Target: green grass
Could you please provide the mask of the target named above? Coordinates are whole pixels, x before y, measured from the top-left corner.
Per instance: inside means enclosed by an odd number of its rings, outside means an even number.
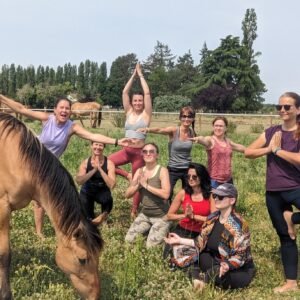
[[[124,199],[124,193],[127,187],[127,181],[118,177],[117,187],[113,190],[114,202],[114,207],[107,223],[101,229],[105,244],[100,260],[101,291],[102,299],[204,299],[300,299],[300,293],[292,293],[282,296],[274,295],[271,290],[283,281],[283,276],[279,253],[279,244],[277,236],[271,225],[265,205],[264,197],[265,187],[265,159],[250,160],[246,159],[240,154],[235,153],[233,159],[233,169],[234,179],[239,191],[238,208],[244,215],[249,222],[252,235],[252,250],[258,273],[248,289],[233,291],[223,291],[217,288],[208,287],[201,296],[194,292],[190,282],[183,272],[179,271],[173,272],[169,271],[167,264],[162,258],[162,247],[146,250],[144,241],[141,237],[135,245],[128,246],[124,242],[124,237],[131,223],[130,216],[131,201]],[[54,261],[55,247],[55,238],[53,230],[47,218],[45,225],[45,241],[40,241],[35,235],[32,208],[30,207],[13,213],[11,236],[12,256],[11,281],[14,299],[79,299],[67,278],[56,266]],[[89,142],[73,137],[67,150],[61,160],[71,174],[75,175],[81,161],[89,155]],[[160,147],[160,163],[166,166],[167,158],[167,138],[159,135],[149,135],[146,141],[155,141]],[[200,145],[195,145],[192,152],[193,161],[206,164],[206,153]],[[248,145],[253,141],[258,134],[235,134],[231,134],[232,140]],[[123,131],[118,128],[113,131],[99,130],[103,134],[116,137],[122,137]],[[116,150],[114,146],[109,146],[105,149],[106,155]],[[35,130],[39,130],[39,126],[35,123],[29,123]]]

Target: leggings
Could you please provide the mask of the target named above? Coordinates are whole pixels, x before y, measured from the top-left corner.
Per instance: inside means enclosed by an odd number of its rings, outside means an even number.
[[[176,168],[168,167],[170,182],[170,195],[168,200],[170,204],[172,202],[173,192],[175,186],[178,180],[181,180],[182,186],[182,188],[184,188],[186,184],[186,177],[188,172],[188,168],[184,169],[180,169]]]
[[[250,262],[243,266],[239,268],[234,270],[230,270],[221,277],[219,277],[219,270],[220,266],[218,261],[211,252],[205,251],[199,254],[199,266],[194,267],[192,275],[193,279],[200,279],[207,283],[212,282],[216,285],[224,289],[232,289],[243,288],[249,285],[253,278],[255,274],[255,268],[253,262]],[[201,275],[200,272],[204,272]]]
[[[135,172],[140,168],[144,166],[144,162],[141,153],[141,148],[126,147],[122,147],[124,148],[108,156],[109,159],[114,163],[116,167],[130,163],[131,163],[132,167],[132,175],[134,176]],[[140,201],[138,192],[136,192],[133,198],[133,205],[132,209],[137,210]],[[122,169],[118,168],[116,168],[116,174],[126,177],[128,176],[128,172]]]
[[[282,191],[266,191],[266,203],[269,214],[273,225],[279,237],[281,246],[281,258],[283,265],[285,275],[286,279],[293,280],[297,280],[298,260],[298,251],[296,241],[291,239],[288,233],[288,229],[287,224],[282,213],[286,210],[292,211],[292,204],[300,210],[300,189],[292,189],[294,190]],[[292,216],[293,223],[300,223],[299,213],[294,213]]]

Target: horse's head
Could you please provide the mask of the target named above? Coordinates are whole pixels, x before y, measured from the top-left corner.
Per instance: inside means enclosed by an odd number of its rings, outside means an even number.
[[[87,240],[82,229],[78,227],[72,235],[71,240],[61,239],[58,243],[56,258],[57,265],[62,269],[62,271],[69,275],[73,285],[83,299],[95,300],[100,298],[100,283],[98,270],[99,250],[93,251],[89,250]]]

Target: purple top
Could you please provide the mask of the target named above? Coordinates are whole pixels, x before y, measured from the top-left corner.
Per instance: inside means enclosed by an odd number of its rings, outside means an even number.
[[[270,152],[267,156],[267,163],[266,186],[266,191],[280,191],[289,190],[293,189],[300,188],[300,166],[296,166],[277,156]],[[293,134],[294,136],[294,131],[283,131],[281,125],[277,125],[269,128],[265,131],[266,145],[268,145],[274,133],[278,131],[282,131],[281,148],[287,151],[296,153],[300,151],[300,140],[295,140]]]
[[[70,129],[73,123],[70,119],[65,124],[59,125],[56,123],[56,119],[54,115],[52,114],[51,114],[46,122],[43,123],[43,128],[41,134],[39,135],[39,139],[43,145],[57,157],[59,158],[63,153],[68,143],[69,139],[69,135]]]

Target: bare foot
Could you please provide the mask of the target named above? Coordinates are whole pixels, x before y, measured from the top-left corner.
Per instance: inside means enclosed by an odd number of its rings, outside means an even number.
[[[193,288],[198,292],[202,292],[205,286],[205,285],[204,281],[196,279],[194,279],[193,282]]]
[[[284,211],[283,215],[288,227],[288,231],[289,235],[292,240],[295,240],[296,236],[295,224],[293,224],[292,220],[292,216],[293,212],[289,211]]]
[[[275,292],[273,293],[282,293],[294,291],[298,291],[299,290],[298,288],[297,281],[295,280],[289,280],[291,281],[287,281],[284,285],[276,287],[273,291]]]

